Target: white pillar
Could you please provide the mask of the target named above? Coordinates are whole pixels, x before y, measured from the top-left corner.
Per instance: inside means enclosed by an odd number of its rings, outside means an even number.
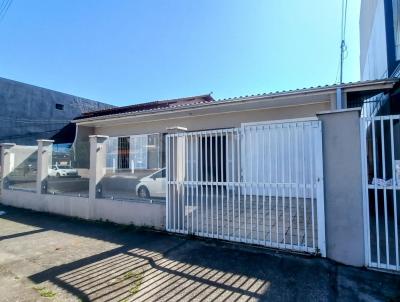
[[[12,154],[12,148],[16,145],[12,143],[4,143],[2,144],[1,145],[1,189],[4,189],[4,181],[5,183],[7,177],[11,171],[13,166],[14,166],[14,156],[10,155]]]
[[[102,196],[101,180],[105,174],[106,170],[106,143],[109,136],[97,135],[89,135],[90,143],[90,152],[89,189],[89,219],[95,219],[95,199]]]
[[[47,192],[47,180],[49,167],[52,157],[52,150],[53,140],[47,140],[43,139],[41,140],[37,140],[38,144],[38,149],[37,170],[36,193],[39,194],[43,194]]]

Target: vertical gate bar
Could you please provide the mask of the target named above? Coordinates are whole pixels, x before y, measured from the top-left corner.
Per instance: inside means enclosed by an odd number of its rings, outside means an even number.
[[[368,172],[368,165],[367,158],[368,160],[367,141],[367,130],[366,132],[367,119],[361,117],[360,122],[360,130],[362,162],[362,173],[363,195],[363,202],[364,224],[364,235],[365,265],[367,266],[371,265],[371,258],[370,237],[370,232],[369,209],[369,203]]]
[[[388,233],[388,227],[387,206],[387,192],[386,187],[385,185],[383,189],[384,197],[384,210],[385,230],[385,237],[386,257],[386,263],[387,269],[389,266],[389,254]],[[384,124],[384,120],[381,116],[380,120],[381,128],[381,142],[382,162],[383,162],[382,167],[383,175],[383,179],[386,180],[386,157],[385,151]]]
[[[256,174],[254,176],[253,173],[253,169],[251,175],[252,175],[251,180],[251,206],[253,203],[253,190],[255,183],[254,184],[254,179],[255,177],[257,184],[258,182],[258,153],[257,151],[256,162],[255,160],[256,167],[255,165],[256,170]],[[253,128],[249,128],[251,129],[250,135],[251,133],[251,141],[253,145],[253,146],[257,146],[255,141],[256,138],[257,141],[257,126]],[[256,237],[258,241],[258,193],[256,189],[256,193],[257,195],[255,196],[256,200],[256,221],[257,225],[255,229],[256,233],[257,231],[257,235]],[[254,214],[252,210],[251,213],[251,234],[253,234],[253,228],[254,230],[253,223],[253,218]],[[251,237],[251,242],[254,242],[253,235]],[[252,159],[251,167],[253,167],[253,161]],[[252,130],[255,130],[255,139],[254,136],[254,131]],[[250,157],[253,158],[253,156]]]
[[[179,180],[177,178],[177,215],[178,213],[177,220],[177,228],[180,233],[182,231],[181,212],[181,180]],[[177,157],[178,157],[178,153],[182,153],[182,148],[179,144],[179,142],[181,143],[180,135],[177,135]],[[178,177],[178,173],[179,165],[177,165],[177,175]],[[179,172],[182,174],[182,171]],[[178,158],[177,159],[178,162]]]
[[[203,186],[204,181],[203,166],[203,136],[200,132],[199,138],[200,138],[199,142],[200,160],[200,184],[199,182],[200,188],[200,202],[201,214],[200,212],[201,220],[201,233],[204,234],[204,213]]]
[[[300,155],[298,145],[299,137],[298,139],[299,133],[299,128],[297,122],[295,125],[295,157],[296,165],[295,163],[296,179],[296,212],[297,232],[297,245],[299,249],[301,244],[300,239],[300,225],[299,218],[300,220],[299,203],[299,181],[300,177],[299,172],[299,159]]]
[[[225,157],[226,177],[225,182],[226,198],[226,202],[227,232],[227,237],[229,241],[230,239],[230,224],[231,226],[230,219],[230,214],[229,209],[230,211],[229,202],[229,198],[230,194],[229,194],[231,179],[231,172],[229,164],[229,134],[233,132],[231,130],[225,133]],[[231,152],[231,166],[233,166],[233,157],[232,159],[233,154]]]
[[[176,175],[175,171],[176,165],[176,160],[175,155],[176,157],[175,144],[175,136],[172,136],[172,144],[173,142],[172,151],[172,161],[173,167],[172,165],[173,192],[173,200],[172,204],[173,212],[173,219],[174,223],[173,226],[173,230],[176,231],[176,193],[177,189],[176,182]]]
[[[394,220],[395,244],[395,260],[396,270],[399,270],[399,263],[398,242],[397,218],[397,195],[396,197],[397,191],[398,181],[396,172],[395,161],[394,145],[393,124],[393,117],[390,117],[390,135],[391,147],[392,169],[392,186],[393,198]]]
[[[215,143],[214,142],[215,154],[215,185],[216,193],[215,193],[216,213],[216,237],[220,239],[219,228],[219,180],[219,176],[218,151],[218,133],[216,130],[214,133]]]
[[[211,189],[210,197],[211,205],[211,209],[210,207],[211,213],[211,226],[212,236],[214,239],[214,192],[213,188],[214,178],[214,168],[213,151],[212,147],[216,145],[212,143],[213,137],[212,131],[210,134],[210,158],[211,182],[210,181]]]
[[[292,147],[291,140],[291,124],[289,124],[288,127],[288,154],[289,158],[288,162],[289,170],[289,213],[290,221],[289,219],[290,235],[290,245],[293,250],[293,239],[292,216],[292,157],[291,159],[292,155],[291,145]]]
[[[271,246],[272,242],[272,204],[271,206],[272,200],[272,162],[271,135],[271,129],[269,125],[267,126],[268,136],[268,162],[269,178],[269,182],[268,187],[269,185],[269,219],[269,243]]]
[[[258,210],[259,204],[258,190],[259,178],[258,174],[259,170],[259,147],[258,143],[257,146],[255,143],[254,136],[253,138],[253,142],[257,147],[256,152],[256,167],[255,165],[256,171],[256,184],[252,179],[252,188],[255,183],[256,205],[256,230],[257,234],[256,238],[258,244],[259,241],[259,208]],[[255,138],[257,141],[258,142],[258,128],[257,126],[253,129],[255,129]]]
[[[188,186],[189,166],[188,145],[188,135],[186,134],[182,134],[184,143],[182,145],[184,162],[183,160],[184,165],[183,170],[184,168],[184,176],[182,182],[182,191],[183,195],[182,197],[184,206],[182,210],[183,228],[184,232],[189,233],[189,229],[188,206]],[[185,226],[186,223],[186,228]]]
[[[323,258],[326,257],[325,216],[324,186],[323,160],[322,130],[322,125],[321,120],[317,122],[318,127],[315,130],[315,162],[317,185],[316,191],[317,205],[317,230],[318,240],[317,245]]]
[[[265,163],[266,161],[266,149],[265,151],[266,137],[265,128],[266,127],[262,126],[262,167],[263,165],[262,173],[263,193],[263,240],[263,244],[266,245],[266,222],[265,220],[266,216],[265,209],[266,189],[265,191],[266,179],[265,177],[266,173]]]
[[[276,243],[278,247],[279,245],[279,230],[278,211],[278,198],[279,194],[278,177],[278,148],[279,142],[278,129],[275,125],[274,129],[275,137],[274,144],[275,142],[275,189],[276,187],[275,194],[275,213],[276,219],[275,223],[276,233]]]
[[[224,214],[224,185],[223,187],[224,179],[224,173],[223,156],[223,152],[224,150],[223,145],[224,147],[223,140],[223,132],[221,129],[221,145],[220,149],[221,155],[220,159],[221,173],[221,224],[222,230],[221,234],[223,239],[225,235],[224,229],[225,231]]]
[[[205,163],[206,175],[205,173],[206,181],[205,189],[206,201],[205,205],[206,209],[206,230],[208,236],[209,234],[209,219],[208,200],[208,177],[209,179],[208,170],[209,159],[208,156],[208,135],[209,134],[205,133]]]
[[[314,250],[315,248],[315,227],[314,208],[314,187],[315,183],[314,176],[314,167],[313,163],[315,159],[315,155],[313,152],[314,139],[313,130],[312,132],[313,126],[311,122],[310,124],[309,133],[310,137],[309,141],[309,145],[310,151],[309,149],[310,155],[310,180],[311,200],[311,207],[312,235],[312,246]]]
[[[241,162],[243,154],[241,152],[241,133],[239,129],[237,131],[237,154],[238,166],[237,177],[238,197],[238,233],[239,239],[241,242]]]
[[[306,186],[305,163],[306,159],[305,152],[305,136],[304,125],[305,124],[301,123],[302,137],[302,158],[303,156],[302,165],[303,177],[302,181],[303,193],[303,206],[304,234],[304,239],[305,249],[308,250],[307,225],[307,221],[306,208],[307,210],[306,203],[306,199],[307,195]]]
[[[196,189],[196,233],[199,233],[199,162],[200,164],[199,157],[199,134],[197,133],[195,137],[195,141],[196,151],[195,150],[196,158],[196,171],[195,175],[196,175],[195,179]]]
[[[376,236],[377,240],[376,244],[377,256],[377,264],[379,268],[380,266],[380,249],[379,244],[380,240],[379,227],[379,217],[378,212],[379,214],[378,201],[377,181],[377,170],[376,163],[377,159],[376,148],[376,138],[375,123],[375,119],[372,119],[372,128],[373,150],[373,158],[374,180],[374,186],[375,216]]]
[[[234,131],[232,128],[231,135],[231,157],[232,163],[231,168],[232,166],[231,174],[232,194],[231,192],[232,198],[232,207],[231,205],[232,211],[232,234],[233,240],[235,237],[235,218],[234,214],[235,208],[235,195],[234,176],[235,161],[234,150]],[[229,214],[229,209],[228,212]],[[229,217],[228,220],[229,222]]]
[[[249,163],[248,162],[248,158],[246,150],[247,142],[248,144],[246,133],[246,128],[243,128],[243,145],[242,143],[243,149],[243,156],[245,156],[245,166],[243,175],[244,177],[243,182],[244,180],[244,188],[243,186],[244,194],[244,200],[243,204],[244,208],[244,226],[245,242],[247,242],[247,207],[246,203],[247,199],[247,192],[248,172],[248,167]]]
[[[165,144],[166,164],[166,168],[165,166],[166,172],[166,195],[165,193],[166,199],[166,228],[168,232],[170,230],[169,221],[170,212],[169,205],[169,184],[170,178],[169,173],[170,169],[169,166],[170,162],[169,157],[169,151],[168,153],[169,147],[169,137],[168,134],[165,138]]]
[[[250,155],[250,176],[249,180],[250,188],[249,187],[250,194],[249,198],[250,206],[250,242],[253,243],[253,183],[254,179],[253,170],[253,156]],[[254,142],[252,132],[253,134],[253,127],[249,127],[249,133],[250,145],[254,146],[253,145]]]
[[[192,233],[194,233],[194,172],[195,168],[194,153],[194,135],[192,134],[190,135],[191,147],[191,205],[192,227]]]
[[[257,225],[256,229],[257,233],[257,242],[259,245],[260,240],[259,239],[259,221],[260,223],[259,216],[259,193],[260,179],[259,175],[260,163],[260,157],[261,149],[259,143],[257,145],[257,160],[256,165],[257,171],[256,184],[256,204],[257,210],[256,214],[257,220]],[[256,136],[257,142],[262,142],[260,138],[260,132],[258,127],[256,127]]]
[[[282,167],[281,165],[282,171],[282,198],[281,196],[282,204],[282,228],[283,244],[286,245],[286,240],[285,235],[286,231],[285,214],[285,187],[286,181],[285,176],[285,159],[284,161],[285,155],[285,139],[284,141],[285,135],[284,126],[282,123],[281,128],[280,134],[281,142],[281,149],[282,147],[281,154],[281,161]]]

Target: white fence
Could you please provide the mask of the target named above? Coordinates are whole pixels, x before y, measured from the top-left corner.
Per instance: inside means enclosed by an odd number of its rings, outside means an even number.
[[[400,116],[386,116],[361,119],[361,132],[362,146],[364,195],[365,239],[365,255],[367,264],[371,267],[400,271],[399,258],[399,245],[398,234],[400,230],[400,226],[398,218],[399,212],[397,205],[397,201],[400,197],[399,193],[400,185]]]
[[[167,230],[175,232],[249,243],[285,249],[295,250],[325,255],[325,231],[322,171],[322,134],[320,121],[314,120],[288,122],[243,124],[241,128],[173,134],[168,135],[166,141],[167,163]]]

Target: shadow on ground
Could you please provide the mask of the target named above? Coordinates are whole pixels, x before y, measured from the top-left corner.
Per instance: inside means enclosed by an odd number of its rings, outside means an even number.
[[[248,247],[242,247],[221,242],[196,240],[147,230],[102,223],[91,222],[0,206],[0,210],[7,212],[0,217],[0,281],[10,275],[27,280],[24,286],[47,286],[58,296],[57,300],[112,301],[273,301],[354,301],[362,300],[395,301],[400,299],[400,276],[343,266],[324,259],[292,255]],[[42,292],[36,290],[29,294],[35,295]],[[0,291],[8,290],[0,285]]]

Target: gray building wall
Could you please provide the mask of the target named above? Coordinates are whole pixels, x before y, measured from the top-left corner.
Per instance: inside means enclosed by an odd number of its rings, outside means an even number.
[[[27,84],[3,78],[0,78],[0,143],[7,142],[11,142],[24,145],[36,145],[36,139],[54,139],[59,143],[73,142],[75,134],[75,125],[71,125],[70,121],[84,112],[114,107],[113,106],[99,102]],[[56,109],[56,104],[63,105],[63,110]]]

